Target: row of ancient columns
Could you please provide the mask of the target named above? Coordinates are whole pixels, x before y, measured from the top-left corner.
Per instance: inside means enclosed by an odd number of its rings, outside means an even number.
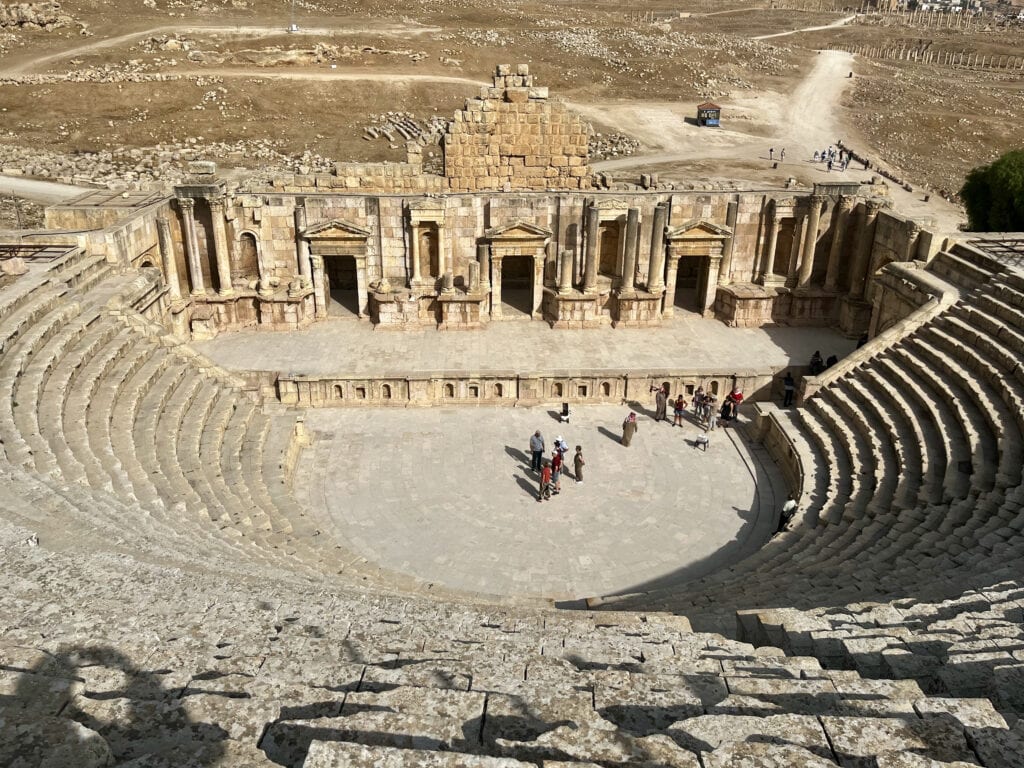
[[[793,243],[785,277],[787,284],[804,289],[811,284],[818,240],[820,235],[821,217],[827,197],[819,195],[807,197],[807,212],[796,218]],[[869,200],[859,210],[856,230],[858,234],[849,271],[851,276],[850,295],[855,298],[862,298],[873,244],[876,220],[882,204],[879,200]],[[835,215],[824,284],[826,290],[834,291],[838,288],[846,233],[849,227],[849,218],[858,201],[850,195],[839,198]],[[772,273],[778,242],[778,237],[782,218],[777,209],[773,209],[768,225],[767,246],[756,278],[762,282]]]
[[[653,292],[664,289],[665,253],[664,234],[668,219],[668,203],[659,203],[654,211],[647,291]],[[598,237],[600,225],[600,209],[592,207],[587,209],[585,237],[584,263],[582,293],[590,293],[596,289],[600,255]],[[620,293],[630,294],[636,290],[635,276],[637,263],[640,209],[630,207],[627,212],[622,265]],[[565,252],[563,256],[559,292],[565,293],[571,290],[572,262],[572,252]]]
[[[177,204],[182,216],[186,255],[192,295],[205,295],[206,289],[201,263],[202,256],[199,249],[194,208],[195,198],[177,198]],[[212,219],[214,246],[220,295],[227,296],[232,295],[230,256],[228,245],[224,212],[224,201],[220,199],[204,198],[208,201]]]

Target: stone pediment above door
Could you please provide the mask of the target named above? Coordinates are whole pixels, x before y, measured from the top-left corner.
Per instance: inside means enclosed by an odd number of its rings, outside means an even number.
[[[691,240],[719,240],[731,237],[733,233],[730,228],[712,223],[702,219],[693,219],[675,227],[667,227],[665,238],[670,242],[675,242]]]
[[[333,240],[337,239],[350,240],[364,240],[370,236],[371,231],[347,221],[334,219],[308,226],[299,234],[309,240]]]
[[[364,257],[367,252],[367,243],[370,236],[370,231],[352,223],[341,220],[331,220],[310,226],[300,232],[300,236],[308,241],[312,254],[329,255],[351,255],[357,257]]]
[[[554,234],[551,230],[526,221],[516,220],[506,224],[486,230],[484,234],[485,238],[494,241],[522,241],[526,240],[533,241],[549,239]]]

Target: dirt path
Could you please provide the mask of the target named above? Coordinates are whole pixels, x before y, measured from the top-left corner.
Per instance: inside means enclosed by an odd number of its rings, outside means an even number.
[[[826,25],[807,27],[789,31],[758,36],[750,38],[754,40],[764,40],[777,38],[805,32],[824,30],[845,25],[850,22],[856,19],[856,13]]]
[[[16,65],[0,70],[2,76],[20,75],[30,71],[38,71],[47,64],[54,61],[73,58],[100,50],[125,44],[140,38],[164,34],[214,34],[229,33],[257,37],[270,37],[284,34],[318,36],[346,36],[369,33],[393,36],[414,36],[441,31],[441,28],[415,25],[383,25],[376,25],[300,28],[296,33],[291,33],[279,26],[219,25],[164,25],[126,33],[121,35],[94,40],[88,43],[43,56],[35,57]]]
[[[487,82],[464,77],[428,74],[364,72],[363,71],[349,72],[332,70],[322,71],[286,71],[263,69],[248,70],[227,68],[199,68],[188,70],[175,70],[165,74],[177,74],[183,76],[215,76],[225,78],[237,78],[271,80],[277,79],[284,80],[328,81],[336,80],[345,81],[363,81],[392,83],[423,82],[466,84],[477,86],[486,86],[492,84]]]

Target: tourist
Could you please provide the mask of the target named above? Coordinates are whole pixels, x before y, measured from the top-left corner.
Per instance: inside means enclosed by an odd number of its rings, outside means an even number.
[[[727,423],[735,419],[737,412],[737,403],[731,395],[726,397],[721,408],[720,417],[724,427],[729,425]]]
[[[809,365],[810,374],[813,376],[820,374],[824,369],[824,363],[820,353],[817,349],[813,354],[810,360]]]
[[[552,472],[550,464],[543,460],[540,475],[538,497],[537,501],[540,502],[546,499],[550,499],[551,493],[551,484]]]
[[[797,508],[797,503],[794,499],[792,494],[789,494],[786,501],[783,506],[780,515],[778,526],[775,532],[776,534],[784,531],[789,523],[795,515]]]
[[[709,413],[707,423],[707,432],[714,431],[718,423],[719,419],[719,415],[713,409]]]
[[[563,460],[561,452],[556,448],[552,451],[551,466],[551,475],[553,486],[553,494],[557,495],[560,491],[560,481],[563,465]]]
[[[826,359],[825,365],[826,370],[830,368],[835,365],[838,361],[837,355],[833,354]]]
[[[695,414],[699,419],[700,413],[700,409],[703,402],[704,390],[702,385],[697,388],[697,389],[693,397],[692,406]]]
[[[769,148],[769,159],[770,161],[774,160],[774,148],[772,147],[773,148]]]
[[[565,457],[569,449],[567,444],[563,437],[559,435],[555,439],[554,444],[554,448],[558,451],[562,458],[564,464]]]
[[[814,151],[813,158],[813,162],[816,163],[819,161],[819,155],[818,151]]]
[[[784,395],[783,402],[783,407],[790,407],[793,403],[795,391],[795,381],[792,376],[791,372],[787,370],[783,382]]]
[[[575,449],[574,461],[574,473],[575,481],[578,485],[583,483],[583,468],[586,464],[582,452],[582,446],[577,445]]]
[[[780,161],[784,161],[786,152],[785,147],[782,147],[780,153]]]
[[[674,403],[674,417],[673,426],[683,426],[682,420],[687,406],[686,399],[681,392],[677,397]]]
[[[667,419],[666,413],[669,388],[667,383],[656,388],[652,386],[651,389],[657,391],[655,398],[656,406],[655,421],[662,421]]]
[[[830,159],[827,162],[827,173],[831,173],[833,166],[833,161],[834,160]]]
[[[623,422],[622,427],[623,432],[621,440],[621,444],[628,447],[637,430],[636,414],[634,412],[630,412]]]
[[[545,443],[540,430],[537,430],[530,439],[530,449],[532,458],[531,463],[531,470],[537,471],[541,471],[543,456],[545,449]]]
[[[717,406],[717,397],[712,393],[707,393],[704,399],[704,403],[702,411],[702,420],[705,424],[709,423],[711,414],[714,412]]]
[[[699,447],[705,452],[707,451],[710,442],[709,437],[707,433],[702,433],[695,438],[694,443],[694,447],[695,449]]]

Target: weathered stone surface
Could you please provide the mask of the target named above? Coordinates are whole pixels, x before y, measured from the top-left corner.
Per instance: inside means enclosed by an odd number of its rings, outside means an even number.
[[[834,768],[835,763],[801,747],[788,744],[769,744],[753,742],[729,743],[710,753],[701,754],[704,768]]]
[[[832,745],[842,765],[857,768],[870,765],[874,760],[873,755],[887,751],[916,751],[933,759],[944,761],[970,760],[973,754],[967,744],[962,729],[942,720],[934,719],[899,718],[829,717],[821,718]]]
[[[825,734],[817,718],[811,716],[791,715],[774,715],[765,717],[726,715],[707,715],[678,722],[665,732],[678,743],[695,752],[711,752],[722,746],[736,742],[753,741],[797,745],[819,756],[826,757],[832,754]]]
[[[30,720],[14,717],[9,713],[0,712],[0,763],[8,768],[59,768],[72,765],[83,768],[96,768],[112,764],[113,757],[109,746],[100,734],[71,719],[56,717],[35,717]]]
[[[303,768],[405,768],[412,765],[428,768],[525,768],[533,764],[509,758],[480,756],[456,752],[442,752],[411,749],[398,749],[379,747],[369,747],[359,744],[331,741],[312,741]]]

